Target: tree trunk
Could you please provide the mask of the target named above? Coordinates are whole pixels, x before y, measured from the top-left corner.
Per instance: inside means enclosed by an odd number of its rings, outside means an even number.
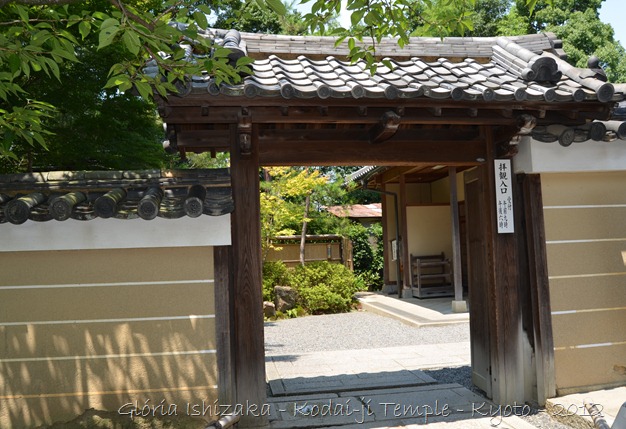
[[[307,220],[309,212],[310,206],[310,194],[307,194],[305,201],[305,208],[304,212],[302,232],[301,236],[300,249],[300,262],[303,267],[305,264],[305,246],[306,240]]]

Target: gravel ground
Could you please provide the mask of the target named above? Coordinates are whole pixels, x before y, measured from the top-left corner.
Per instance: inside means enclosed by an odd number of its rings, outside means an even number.
[[[311,316],[265,323],[265,349],[268,356],[337,350],[352,350],[426,344],[449,343],[469,341],[469,324],[456,324],[440,327],[413,327],[394,319],[363,311],[342,314]],[[441,383],[457,383],[482,396],[482,391],[473,386],[471,379],[471,367],[466,366],[423,371]],[[540,409],[532,408],[529,416],[523,417],[527,422],[540,429],[571,429],[571,427],[558,422]]]
[[[462,342],[469,341],[469,324],[458,324],[442,327],[431,327],[415,328],[394,319],[363,311],[349,313],[317,316],[310,316],[265,323],[265,346],[267,355],[295,354],[300,353],[336,350],[348,350],[392,347],[412,345]]]

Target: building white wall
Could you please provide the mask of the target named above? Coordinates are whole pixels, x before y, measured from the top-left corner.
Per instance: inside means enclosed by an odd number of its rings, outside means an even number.
[[[216,216],[201,216],[197,218],[184,217],[177,219],[168,219],[158,218],[148,221],[141,219],[128,220],[116,219],[95,219],[88,221],[75,220],[38,222],[28,221],[20,226],[7,223],[0,225],[0,252],[64,250],[109,249],[180,247],[231,245],[230,226],[230,215]]]
[[[602,142],[588,141],[580,143],[574,143],[568,147],[563,147],[556,142],[546,143],[534,140],[529,137],[524,137],[519,145],[519,153],[513,158],[513,167],[516,173],[563,173],[582,172],[615,171],[626,170],[626,140],[618,140],[611,142]]]

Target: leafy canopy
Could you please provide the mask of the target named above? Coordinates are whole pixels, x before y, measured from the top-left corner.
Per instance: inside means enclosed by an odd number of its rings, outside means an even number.
[[[90,3],[68,0],[0,0],[0,158],[16,158],[15,147],[24,142],[29,145],[47,147],[46,137],[50,134],[45,122],[52,117],[55,106],[32,98],[25,87],[33,76],[40,73],[61,81],[61,66],[66,62],[78,62],[77,51],[92,34],[97,36],[97,50],[116,46],[128,53],[111,66],[104,88],[113,88],[123,92],[133,89],[145,99],[151,99],[154,92],[164,97],[185,85],[187,76],[209,73],[218,81],[238,82],[250,69],[251,58],[240,58],[235,65],[229,64],[228,57],[230,51],[215,45],[213,39],[200,36],[208,27],[208,15],[212,11],[207,5],[190,0],[171,0],[155,4],[132,0],[127,3],[120,0],[110,0],[104,4],[96,2]],[[283,15],[287,9],[279,0],[255,0],[261,7],[270,8]],[[189,61],[189,51],[210,54],[201,60]],[[173,20],[187,25],[169,25]]]

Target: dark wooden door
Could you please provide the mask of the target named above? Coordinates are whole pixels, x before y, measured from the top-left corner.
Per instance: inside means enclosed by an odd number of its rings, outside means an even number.
[[[471,357],[472,365],[472,380],[474,384],[485,392],[488,398],[492,398],[489,316],[490,312],[488,296],[489,273],[488,258],[488,245],[486,241],[488,221],[485,216],[488,205],[485,198],[485,188],[483,166],[465,174],[466,235],[467,239],[468,265],[468,293],[470,314]]]

